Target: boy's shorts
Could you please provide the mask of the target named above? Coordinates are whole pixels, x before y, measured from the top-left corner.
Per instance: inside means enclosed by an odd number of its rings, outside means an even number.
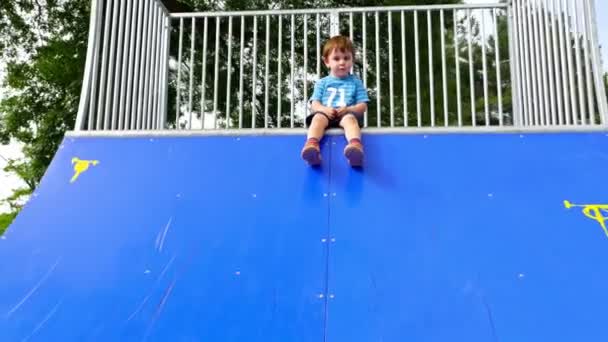
[[[315,115],[322,115],[326,117],[328,119],[329,123],[327,128],[343,128],[340,126],[340,122],[343,117],[331,119],[324,113],[320,112],[315,112],[311,114],[309,114],[306,118],[306,128],[310,127],[312,120]],[[362,128],[364,124],[364,120],[362,115],[360,116],[356,115],[352,113],[348,113],[345,115],[352,114],[357,120],[358,124],[360,128]]]

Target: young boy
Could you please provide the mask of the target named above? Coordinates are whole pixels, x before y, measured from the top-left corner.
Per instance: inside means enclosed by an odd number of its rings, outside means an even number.
[[[324,131],[328,128],[343,127],[348,144],[343,152],[352,167],[362,166],[364,154],[361,139],[361,132],[360,128],[363,124],[363,114],[367,110],[368,94],[361,80],[350,73],[353,63],[354,52],[352,42],[344,36],[334,36],[326,42],[323,48],[323,61],[330,70],[330,75],[319,80],[315,85],[313,94],[310,100],[311,114],[306,119],[308,130],[307,140],[301,152],[302,158],[311,165],[317,165],[321,163],[321,156],[319,142],[324,135]]]

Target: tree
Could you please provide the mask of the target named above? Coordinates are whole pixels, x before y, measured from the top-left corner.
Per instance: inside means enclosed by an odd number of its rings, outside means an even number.
[[[0,102],[0,143],[6,144],[13,138],[24,144],[23,152],[25,156],[25,160],[11,161],[5,170],[16,174],[26,182],[27,188],[17,190],[11,198],[12,203],[18,203],[18,197],[26,196],[35,189],[55,153],[66,130],[73,128],[78,105],[85,57],[88,27],[89,0],[69,0],[60,1],[48,0],[41,5],[33,5],[33,1],[13,1],[3,2],[0,6],[0,43],[5,48],[0,50],[2,60],[6,65],[7,74],[2,84],[9,94]],[[15,213],[3,216],[3,222],[7,222]],[[15,212],[19,210],[19,206],[13,206]]]

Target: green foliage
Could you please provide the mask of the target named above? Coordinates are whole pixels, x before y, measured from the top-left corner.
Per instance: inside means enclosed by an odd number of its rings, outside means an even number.
[[[0,57],[5,64],[7,74],[2,83],[7,95],[0,101],[0,143],[7,144],[12,138],[23,143],[24,160],[11,160],[5,170],[16,174],[27,183],[27,189],[19,189],[8,200],[14,204],[17,200],[35,189],[56,151],[65,131],[73,128],[77,110],[84,66],[88,30],[89,0],[66,0],[62,1],[48,0],[42,3],[30,1],[0,1]],[[16,212],[2,217],[8,221]],[[16,205],[12,205],[15,211],[21,209]]]
[[[0,236],[4,234],[4,233],[8,227],[12,222],[16,216],[18,214],[15,212],[11,212],[13,213],[8,213],[0,214]]]

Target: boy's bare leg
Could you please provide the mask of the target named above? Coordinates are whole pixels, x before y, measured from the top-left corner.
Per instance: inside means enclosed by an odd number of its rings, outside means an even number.
[[[364,153],[363,148],[361,141],[361,131],[356,118],[353,114],[347,114],[341,119],[340,124],[344,129],[346,138],[348,143],[344,151],[344,154],[349,161],[351,166],[362,166],[363,162]]]
[[[310,126],[308,130],[307,139],[315,138],[319,142],[324,135],[325,129],[329,126],[329,122],[326,116],[321,114],[316,114],[313,118]]]
[[[320,151],[319,142],[323,136],[326,128],[330,124],[326,116],[320,114],[316,114],[313,118],[309,127],[307,136],[307,140],[303,149],[302,148],[301,157],[311,165],[319,165],[321,162],[321,155]]]

